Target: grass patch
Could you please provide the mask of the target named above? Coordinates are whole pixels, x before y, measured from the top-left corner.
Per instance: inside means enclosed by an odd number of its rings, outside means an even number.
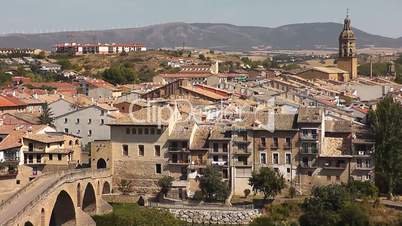
[[[93,217],[95,221],[97,226],[180,226],[185,225],[183,222],[177,219],[170,213],[164,210],[158,209],[154,209],[141,207],[136,204],[112,204],[113,208],[113,213],[105,215]]]

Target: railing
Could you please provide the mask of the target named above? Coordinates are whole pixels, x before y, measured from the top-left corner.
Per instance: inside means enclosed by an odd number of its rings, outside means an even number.
[[[188,148],[184,147],[168,147],[168,152],[190,152]]]
[[[8,220],[2,225],[15,225],[15,217],[20,216],[26,211],[31,211],[34,207],[37,204],[44,198],[48,197],[52,192],[65,183],[70,183],[79,180],[87,179],[92,178],[101,178],[110,177],[111,173],[109,169],[100,169],[96,170],[88,169],[80,169],[78,170],[72,170],[62,171],[55,173],[50,173],[45,176],[60,176],[57,180],[49,185],[44,191],[35,198],[20,211],[15,214],[15,216]],[[12,203],[11,201],[15,200],[24,193],[27,192],[28,188],[34,183],[32,182],[37,182],[39,179],[44,177],[38,177],[28,184],[22,189],[17,192],[17,194],[11,197],[5,202],[0,205],[0,210],[7,207],[6,204]]]
[[[300,137],[300,139],[305,140],[316,140],[318,139],[318,135],[316,134],[301,134]]]

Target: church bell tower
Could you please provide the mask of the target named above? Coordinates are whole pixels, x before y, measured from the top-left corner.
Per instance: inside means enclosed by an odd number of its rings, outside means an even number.
[[[337,62],[337,66],[341,69],[348,72],[350,77],[350,80],[358,78],[357,77],[357,59],[356,42],[356,38],[351,26],[351,20],[349,17],[349,13],[347,13],[347,16],[344,21],[344,26],[342,31],[339,37],[339,56]]]

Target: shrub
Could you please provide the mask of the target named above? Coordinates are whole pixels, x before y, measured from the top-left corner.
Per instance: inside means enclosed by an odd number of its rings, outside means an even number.
[[[244,193],[246,199],[250,194],[251,193],[250,189],[246,189],[245,188]]]
[[[118,190],[124,195],[130,194],[128,193],[132,192],[132,190],[131,181],[130,181],[123,179],[118,184]]]
[[[292,198],[296,197],[297,192],[295,187],[291,186],[289,189],[289,197]]]
[[[199,201],[202,201],[203,199],[203,195],[202,191],[197,191],[194,193],[193,200]]]
[[[269,217],[263,216],[261,217],[255,218],[250,224],[249,226],[277,226],[277,224]]]
[[[170,190],[172,186],[172,182],[174,181],[174,178],[170,176],[164,176],[158,180],[158,185],[160,188],[160,193],[164,195],[165,196]]]
[[[346,205],[340,210],[340,221],[338,225],[359,226],[368,226],[369,224],[369,217],[367,211],[364,209],[359,205],[351,203],[350,203]]]
[[[226,183],[222,181],[222,175],[219,169],[215,166],[210,166],[205,169],[204,174],[200,179],[200,188],[203,193],[203,195],[206,199],[208,201],[225,201],[229,193],[229,191],[228,187]]]
[[[364,182],[360,181],[350,181],[346,186],[350,194],[355,198],[367,198],[365,197],[373,198],[377,197],[378,193],[378,189],[374,184],[374,183],[367,181]]]
[[[253,189],[253,191],[258,192],[262,192],[264,195],[264,200],[267,200],[269,196],[270,197],[274,198],[275,196],[281,192],[281,191],[285,186],[285,181],[284,177],[273,170],[269,168],[266,167],[262,168],[257,172],[253,172],[251,177],[249,180],[249,185],[251,185]]]

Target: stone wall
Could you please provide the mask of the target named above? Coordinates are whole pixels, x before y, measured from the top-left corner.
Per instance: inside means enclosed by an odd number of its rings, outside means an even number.
[[[229,225],[227,224],[239,225],[244,224],[244,225],[248,224],[255,218],[259,216],[258,210],[216,210],[194,209],[169,209],[170,212],[177,218],[181,220],[189,223],[204,224],[224,224]]]

